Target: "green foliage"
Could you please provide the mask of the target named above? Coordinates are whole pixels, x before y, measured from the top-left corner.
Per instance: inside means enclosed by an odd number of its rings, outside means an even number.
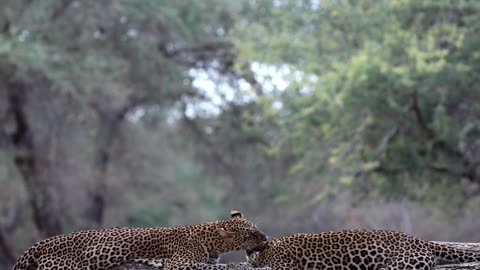
[[[94,226],[165,226],[197,223],[226,217],[229,209],[238,208],[267,232],[277,234],[357,227],[392,227],[383,221],[400,212],[404,221],[429,238],[457,233],[468,239],[470,233],[438,217],[430,217],[430,213],[463,213],[457,208],[465,206],[473,218],[457,221],[474,232],[480,184],[480,39],[478,35],[480,2],[440,0],[279,0],[267,1],[183,0],[114,0],[53,1],[3,0],[0,5],[0,86],[0,219],[20,251],[41,235],[42,227],[31,216],[49,216],[39,223],[59,219],[64,232]],[[22,145],[14,135],[21,122],[15,116],[11,106],[23,113],[33,141]],[[449,202],[436,210],[404,207],[406,202],[430,203],[438,199]],[[18,154],[32,156],[36,165],[27,177],[17,161]],[[34,213],[35,205],[27,201],[35,196],[46,197],[43,214]],[[401,200],[395,209],[382,203],[384,198]],[[96,212],[99,208],[105,210],[100,222]],[[363,206],[359,201],[371,203],[372,208]],[[103,209],[99,197],[106,201]]]
[[[41,157],[48,159],[37,172],[44,175],[51,174],[45,184],[55,195],[60,188],[68,191],[55,197],[65,198],[64,220],[68,229],[91,226],[84,215],[91,202],[92,188],[96,187],[95,150],[103,136],[102,129],[112,133],[107,152],[124,147],[113,143],[122,138],[122,124],[129,123],[139,126],[130,132],[138,136],[145,135],[141,124],[148,122],[152,127],[147,136],[158,137],[156,126],[165,126],[165,134],[175,129],[175,123],[166,124],[168,116],[178,111],[178,104],[185,97],[192,97],[198,94],[192,86],[188,70],[214,60],[216,55],[198,57],[203,51],[203,44],[220,42],[232,26],[233,18],[241,6],[233,1],[226,4],[218,0],[196,1],[95,1],[36,1],[9,0],[0,2],[0,66],[15,67],[15,79],[38,90],[25,92],[25,109],[35,142],[45,148],[35,147]],[[126,222],[131,225],[142,226],[176,224],[224,214],[224,208],[219,206],[225,195],[222,188],[217,188],[219,179],[205,173],[190,155],[192,150],[178,147],[178,153],[158,155],[151,152],[170,149],[166,142],[155,141],[152,145],[138,147],[145,156],[133,156],[130,164],[115,171],[107,168],[127,157],[111,155],[107,159],[104,171],[112,171],[116,179],[112,181],[113,190],[131,181],[141,182],[143,178],[154,183],[154,190],[165,183],[167,191],[159,197],[151,191],[141,199],[131,194],[142,189],[137,186],[126,192],[124,200],[112,199],[112,204],[130,203],[121,214],[107,222]],[[2,106],[0,113],[0,155],[4,155],[4,143],[10,144],[9,138],[2,132],[14,133],[15,121]],[[15,163],[2,162],[0,179],[6,179],[3,168],[15,171]],[[150,165],[160,159],[170,166],[157,173],[158,167]],[[198,211],[184,212],[187,206],[200,204]],[[1,97],[7,94],[2,83],[0,90]],[[14,124],[12,130],[7,130],[8,120]],[[126,149],[124,156],[136,151]],[[23,181],[11,181],[22,187]],[[1,100],[0,105],[9,105],[7,101]],[[110,127],[112,120],[120,122]],[[147,115],[137,118],[136,113]],[[116,205],[111,211],[118,211]],[[125,179],[128,174],[132,179]]]
[[[217,0],[209,1],[144,1],[140,3],[128,1],[76,1],[62,8],[62,2],[50,1],[35,2],[16,7],[11,2],[5,10],[6,18],[10,20],[10,31],[1,36],[0,55],[8,56],[8,60],[24,67],[33,68],[38,72],[44,73],[59,89],[75,96],[85,103],[99,94],[120,99],[133,93],[139,96],[146,96],[157,102],[168,101],[185,93],[188,89],[181,82],[186,76],[186,67],[180,66],[166,58],[161,52],[162,47],[182,48],[214,38],[217,34],[214,30],[223,25],[222,18],[224,12],[235,12],[235,5],[229,6],[219,5]]]
[[[164,227],[170,225],[170,218],[175,214],[179,214],[179,210],[172,207],[166,207],[162,208],[153,203],[149,204],[145,204],[137,207],[138,208],[131,209],[131,213],[127,213],[126,218],[127,226],[136,227]]]
[[[188,160],[178,158],[174,160],[168,160],[162,173],[162,180],[155,184],[156,188],[168,193],[163,196],[156,196],[147,192],[145,198],[139,198],[126,215],[126,222],[128,226],[143,227],[153,227],[195,223],[195,220],[202,220],[210,216],[213,220],[225,215],[221,202],[225,196],[222,186],[219,186],[217,179],[212,179],[204,174],[197,165]]]
[[[480,40],[475,32],[480,22],[476,15],[480,10],[480,4],[474,1],[365,1],[322,1],[318,2],[278,1],[268,4],[264,2],[253,4],[248,20],[239,23],[232,36],[241,55],[254,61],[280,67],[287,65],[292,74],[299,73],[313,75],[318,79],[298,84],[290,77],[283,78],[290,83],[286,90],[278,90],[269,96],[265,113],[286,129],[275,137],[277,149],[269,152],[297,156],[297,164],[291,168],[291,173],[329,174],[333,185],[344,185],[356,189],[359,195],[373,193],[373,189],[388,197],[436,198],[444,189],[464,186],[463,192],[469,193],[463,182],[478,183],[479,175],[477,165],[480,145],[476,135],[480,130],[474,126],[480,114],[476,100],[480,100],[478,73],[478,44]],[[269,107],[274,102],[281,102],[283,108],[275,114]]]
[[[320,1],[316,0],[234,1],[214,0],[146,1],[41,1],[7,0],[0,3],[0,66],[15,67],[15,79],[39,91],[27,91],[25,109],[44,165],[47,189],[62,202],[61,213],[68,228],[84,227],[82,213],[87,212],[99,170],[107,179],[107,223],[125,223],[132,226],[157,226],[192,223],[225,216],[225,208],[239,207],[260,215],[285,207],[289,210],[310,207],[320,201],[335,201],[341,193],[362,199],[369,196],[430,202],[448,192],[456,206],[478,191],[480,180],[480,101],[480,40],[478,36],[480,3],[476,1],[417,0],[398,0]],[[7,194],[25,193],[11,153],[1,150],[0,181]],[[98,143],[110,134],[111,130],[109,165],[104,169],[94,166]],[[12,143],[4,139],[16,128],[6,110],[1,110],[0,146]],[[192,70],[207,74],[212,81],[197,82]],[[291,213],[284,226],[290,226],[298,217]],[[197,108],[201,113],[186,113]]]

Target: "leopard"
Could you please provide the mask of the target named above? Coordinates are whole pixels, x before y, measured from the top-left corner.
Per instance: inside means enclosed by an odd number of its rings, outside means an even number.
[[[207,263],[210,257],[227,252],[252,248],[267,240],[266,235],[253,223],[246,219],[239,210],[231,210],[231,218],[193,225],[168,227],[140,228],[123,227],[106,229],[77,231],[67,234],[55,236],[38,242],[28,249],[16,262],[13,270],[95,270],[110,269],[131,262],[140,262],[160,260],[164,270],[179,269],[195,269],[214,270],[229,269],[228,265]]]
[[[328,270],[332,269],[355,270],[401,270],[405,269],[430,270],[440,263],[457,263],[476,262],[480,261],[480,254],[465,250],[455,248],[433,242],[420,239],[404,232],[381,230],[345,230],[308,234],[297,234],[276,238],[266,241],[252,249],[246,249],[247,261],[252,267],[265,269],[278,270],[289,269],[293,270],[308,269],[321,269]]]

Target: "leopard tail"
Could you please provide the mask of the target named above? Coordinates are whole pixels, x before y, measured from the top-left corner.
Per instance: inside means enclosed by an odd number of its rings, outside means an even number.
[[[453,247],[442,244],[435,243],[429,242],[430,249],[438,260],[445,262],[454,263],[478,262],[480,262],[480,252],[471,251]]]

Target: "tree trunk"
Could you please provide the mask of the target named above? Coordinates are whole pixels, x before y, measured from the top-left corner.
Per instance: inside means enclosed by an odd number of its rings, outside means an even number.
[[[31,126],[27,111],[30,95],[36,91],[43,90],[48,90],[49,84],[47,80],[31,71],[28,77],[31,81],[25,81],[15,76],[18,71],[16,66],[3,63],[0,67],[0,90],[7,93],[8,116],[15,128],[12,130],[4,131],[15,148],[14,163],[23,178],[29,198],[29,202],[32,209],[33,219],[34,223],[41,234],[45,237],[49,237],[54,235],[61,234],[62,230],[58,206],[51,191],[51,177],[48,172],[51,167],[50,162],[38,147],[38,141],[35,141],[35,134]]]
[[[457,264],[441,265],[436,267],[435,269],[438,270],[480,270],[480,263],[466,263],[462,264]],[[114,269],[115,270],[151,270],[156,269],[158,270],[158,268],[151,267],[138,264],[132,264],[134,263],[130,264],[127,264]],[[228,268],[234,270],[236,269],[241,270],[245,270],[245,268],[241,263],[238,263],[234,264],[230,264],[230,268]],[[250,268],[248,269],[255,270],[259,270],[259,268]],[[264,270],[269,269],[270,268],[260,268]]]
[[[444,264],[440,265],[435,268],[437,270],[480,270],[480,262],[473,263],[453,264]],[[457,248],[471,251],[480,253],[480,243],[471,243],[449,242],[435,242],[437,243]],[[133,264],[127,264],[114,269],[115,270],[144,270],[159,269],[151,267],[132,263]],[[228,265],[230,265],[230,269],[234,269],[245,270],[245,263],[233,263]],[[250,268],[248,269],[255,270],[255,269],[259,270],[259,268]],[[260,268],[265,270],[267,268]]]
[[[100,227],[103,220],[106,203],[105,198],[107,189],[106,184],[107,173],[111,155],[110,150],[114,140],[117,128],[122,119],[116,119],[111,113],[102,113],[98,112],[99,120],[99,125],[96,137],[96,147],[94,155],[94,162],[93,166],[94,170],[94,180],[95,180],[93,188],[88,192],[91,199],[90,203],[87,207],[85,212],[86,216],[95,227]]]
[[[120,108],[112,109],[106,97],[91,103],[97,113],[98,119],[98,130],[96,136],[96,147],[94,155],[94,184],[89,193],[91,199],[90,204],[86,207],[85,214],[86,218],[96,227],[101,227],[103,220],[106,204],[107,183],[106,182],[108,169],[111,159],[111,148],[118,133],[118,130],[128,113],[142,103],[144,99],[131,94]]]
[[[11,269],[16,260],[16,258],[13,247],[11,246],[6,234],[2,227],[1,229],[0,227],[0,268],[3,269]]]

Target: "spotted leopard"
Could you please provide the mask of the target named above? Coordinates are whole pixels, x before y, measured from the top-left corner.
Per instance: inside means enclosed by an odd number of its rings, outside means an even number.
[[[328,232],[316,234],[298,234],[290,236],[272,239],[263,243],[251,250],[246,251],[248,262],[255,267],[269,267],[273,270],[290,269],[294,270],[305,269],[323,269],[374,270],[378,269],[387,270],[408,269],[429,270],[434,268],[440,260],[455,263],[471,262],[480,261],[480,254],[462,250],[419,239],[404,233],[391,231],[350,230],[352,231]]]
[[[118,228],[83,231],[57,236],[38,242],[25,252],[17,261],[14,270],[87,270],[94,270],[107,269],[134,261],[163,259],[163,269],[167,270],[174,269],[209,269],[213,270],[228,269],[227,265],[214,265],[205,263],[205,259],[211,254],[217,254],[231,251],[251,248],[266,240],[266,236],[252,223],[245,219],[241,213],[233,210],[229,219],[195,225],[163,228]]]

